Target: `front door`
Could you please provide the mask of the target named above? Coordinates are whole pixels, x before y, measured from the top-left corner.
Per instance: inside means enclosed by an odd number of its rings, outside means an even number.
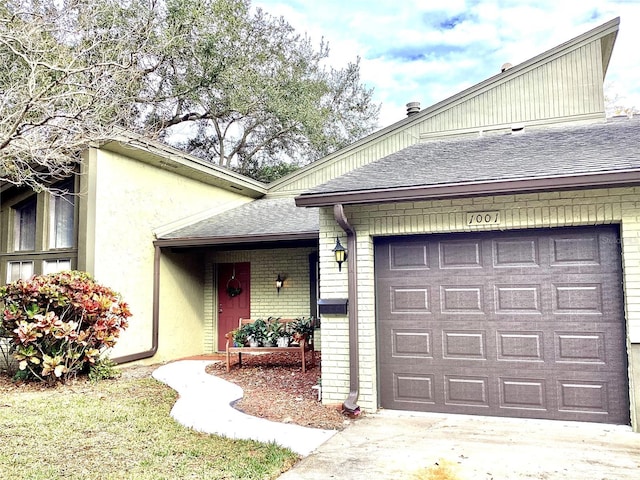
[[[238,327],[239,318],[246,318],[250,317],[250,262],[244,262],[242,263],[224,264],[218,264],[218,351],[225,351],[226,345],[226,341],[225,334]]]

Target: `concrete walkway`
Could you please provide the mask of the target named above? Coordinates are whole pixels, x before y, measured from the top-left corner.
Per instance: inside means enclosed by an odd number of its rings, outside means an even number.
[[[388,480],[430,478],[447,478],[453,480],[525,480],[538,479],[561,480],[591,479],[606,480],[640,480],[640,434],[632,432],[630,427],[587,423],[488,417],[383,411],[375,414],[367,414],[339,433],[273,422],[246,415],[232,408],[230,404],[242,397],[242,388],[204,372],[211,360],[184,360],[162,366],[153,372],[153,377],[177,390],[180,397],[170,413],[178,422],[199,431],[240,439],[250,439],[266,442],[273,441],[305,457],[278,480],[317,480],[338,479],[361,480]],[[444,467],[449,477],[436,470]]]
[[[233,408],[231,404],[243,397],[243,391],[239,386],[206,373],[205,368],[213,361],[195,360],[184,360],[161,366],[153,372],[152,376],[177,391],[180,396],[171,411],[171,416],[182,425],[202,432],[224,436],[235,439],[249,439],[264,442],[273,442],[290,449],[303,456],[308,455],[337,432],[336,431],[309,428],[291,424],[283,424],[247,415]]]

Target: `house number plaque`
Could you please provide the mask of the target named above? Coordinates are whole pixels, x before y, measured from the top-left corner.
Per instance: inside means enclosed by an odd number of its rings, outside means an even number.
[[[467,212],[466,217],[466,226],[492,225],[496,225],[500,223],[500,211],[482,211],[480,212]]]

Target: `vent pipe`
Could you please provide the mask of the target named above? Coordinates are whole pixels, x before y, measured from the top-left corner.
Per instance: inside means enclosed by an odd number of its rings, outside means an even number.
[[[414,101],[415,102],[410,102],[406,104],[407,112],[407,116],[410,116],[419,113],[420,109],[420,102]]]

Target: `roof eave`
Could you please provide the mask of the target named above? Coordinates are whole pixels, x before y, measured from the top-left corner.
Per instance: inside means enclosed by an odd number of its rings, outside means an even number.
[[[254,198],[261,198],[267,191],[266,184],[206,161],[170,146],[144,137],[129,131],[121,131],[93,146],[102,149],[132,157],[138,160],[178,174],[212,184],[233,192]]]
[[[532,193],[536,192],[624,186],[640,184],[640,170],[626,170],[620,171],[538,178],[528,178],[512,180],[498,180],[479,182],[466,182],[438,185],[402,187],[366,190],[351,192],[336,192],[309,194],[303,194],[295,198],[296,205],[300,207],[321,207],[339,204],[347,205],[413,201],[503,194]]]
[[[307,231],[309,232],[286,233],[255,235],[255,234],[239,236],[198,237],[184,238],[161,238],[154,241],[154,245],[162,248],[171,247],[192,247],[215,246],[246,244],[253,244],[285,241],[289,242],[318,239],[319,235],[319,231]]]

